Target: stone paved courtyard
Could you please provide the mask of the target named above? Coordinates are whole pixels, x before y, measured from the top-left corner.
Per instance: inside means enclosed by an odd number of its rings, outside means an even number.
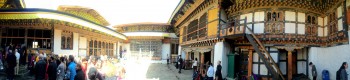
[[[191,80],[192,78],[192,70],[183,70],[181,74],[178,73],[178,71],[173,64],[166,65],[168,64],[154,63],[145,61],[141,63],[136,62],[132,63],[133,62],[128,62],[131,64],[126,64],[127,78],[127,80]]]

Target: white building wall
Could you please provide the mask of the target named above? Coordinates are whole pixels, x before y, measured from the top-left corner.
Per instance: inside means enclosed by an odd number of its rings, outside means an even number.
[[[85,57],[87,54],[87,46],[88,42],[87,44],[87,38],[83,37],[79,37],[79,56]]]
[[[330,74],[330,79],[335,79],[336,77],[336,72],[340,67],[343,62],[345,62],[349,63],[350,61],[350,45],[348,44],[344,45],[342,45],[330,47],[325,48],[315,47],[311,47],[309,50],[309,61],[314,63],[316,67],[318,74],[318,79],[321,79],[322,77],[322,70],[329,70]],[[311,71],[309,67],[309,76],[311,79]]]
[[[78,56],[78,42],[79,34],[77,33],[73,33],[73,49],[71,50],[61,49],[61,36],[62,30],[55,29],[54,32],[54,54],[70,55],[77,56]]]
[[[215,44],[214,49],[214,59],[213,63],[214,69],[216,72],[216,67],[218,63],[218,61],[221,61],[222,71],[222,76],[225,77],[227,76],[228,65],[228,61],[227,54],[228,54],[232,51],[230,51],[230,47],[227,43],[223,42],[219,42]]]
[[[171,49],[169,48],[171,48],[171,44],[170,43],[166,43],[164,44],[163,42],[162,47],[162,60],[166,60],[167,58],[167,54],[169,57]]]

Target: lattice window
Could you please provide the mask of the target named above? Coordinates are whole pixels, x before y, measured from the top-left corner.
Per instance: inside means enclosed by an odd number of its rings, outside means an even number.
[[[198,19],[191,21],[187,28],[188,28],[187,31],[188,35],[187,40],[190,40],[197,39],[197,31],[195,30],[198,30]]]
[[[67,31],[62,31],[61,40],[62,38],[61,43],[61,49],[73,49],[73,32]]]
[[[281,11],[270,11],[266,13],[266,19],[265,19],[267,23],[265,25],[265,33],[279,34],[284,32],[284,22],[283,24],[284,18],[286,16],[282,15],[285,14]]]
[[[336,12],[332,12],[329,16],[328,22],[329,24],[329,34],[332,34],[338,32],[337,23],[338,19],[337,21],[337,17]]]
[[[316,16],[312,15],[308,15],[306,21],[306,34],[308,35],[312,35],[317,36],[318,32],[317,34],[318,28],[317,26],[318,26],[317,22],[319,21],[316,20]]]
[[[207,32],[207,27],[206,29],[207,23],[207,13],[206,13],[202,15],[199,20],[199,28],[202,30],[199,30],[199,35],[198,33],[199,37],[203,37],[208,34],[206,34]]]

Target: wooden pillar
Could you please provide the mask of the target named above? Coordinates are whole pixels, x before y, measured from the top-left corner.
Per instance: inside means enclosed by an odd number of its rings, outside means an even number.
[[[291,80],[292,79],[293,71],[293,62],[292,61],[293,57],[292,52],[294,49],[286,49],[288,52],[288,71],[287,76],[288,74],[288,80]]]
[[[186,55],[186,59],[184,60],[189,60],[189,54],[186,50],[185,55]]]
[[[253,50],[251,49],[249,49],[248,60],[248,80],[250,80],[250,76],[252,75],[252,69],[253,55]]]

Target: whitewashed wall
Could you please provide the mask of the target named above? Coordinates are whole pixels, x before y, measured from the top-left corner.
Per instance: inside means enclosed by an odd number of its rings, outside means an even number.
[[[346,5],[347,7],[350,6],[350,0],[346,0]]]
[[[297,34],[305,34],[305,28],[306,30],[305,24],[297,24],[298,27],[297,28],[298,32],[297,30]],[[305,18],[306,14],[305,16],[305,13],[298,12],[297,15],[297,19],[298,17],[297,21],[300,22],[305,22],[306,19]]]
[[[87,44],[87,38],[83,37],[79,37],[79,55],[77,56],[81,56],[85,57],[87,54],[87,46],[88,42]]]
[[[308,63],[305,61],[299,61],[297,63],[297,73],[300,74],[301,73],[306,74],[306,70],[308,70],[306,68],[308,67]],[[297,59],[300,60],[304,59],[305,60],[307,59],[307,54],[306,49],[298,49],[297,52]]]
[[[285,14],[286,15],[285,18],[286,21],[296,21],[296,12],[290,11],[286,11]]]
[[[344,62],[350,63],[350,45],[348,44],[344,45],[342,45],[330,47],[324,48],[315,47],[311,47],[309,51],[309,61],[314,63],[316,66],[317,71],[318,73],[318,77],[319,79],[322,78],[322,70],[329,70],[331,79],[335,79],[336,75],[336,71],[340,68],[341,64]],[[310,78],[312,77],[310,76],[309,76]],[[311,75],[310,73],[308,74]],[[310,72],[310,70],[308,71]]]
[[[70,50],[61,49],[61,36],[62,30],[55,29],[54,32],[54,54],[64,54],[78,56],[78,46],[79,48],[78,43],[79,34],[77,33],[73,33],[73,48],[74,49]]]
[[[289,33],[294,34],[296,33],[296,24],[294,23],[285,23],[285,33]]]
[[[170,43],[165,43],[167,44],[162,44],[162,60],[166,60],[167,58],[167,54],[169,57],[171,49],[169,48],[171,48],[170,45],[171,47]]]
[[[220,60],[221,61],[222,69],[222,76],[225,77],[227,76],[228,65],[228,61],[227,54],[228,54],[232,51],[230,51],[230,47],[227,43],[223,42],[219,42],[215,44],[214,49],[214,59],[213,64],[215,72],[216,70],[216,65],[219,63],[216,63]]]

